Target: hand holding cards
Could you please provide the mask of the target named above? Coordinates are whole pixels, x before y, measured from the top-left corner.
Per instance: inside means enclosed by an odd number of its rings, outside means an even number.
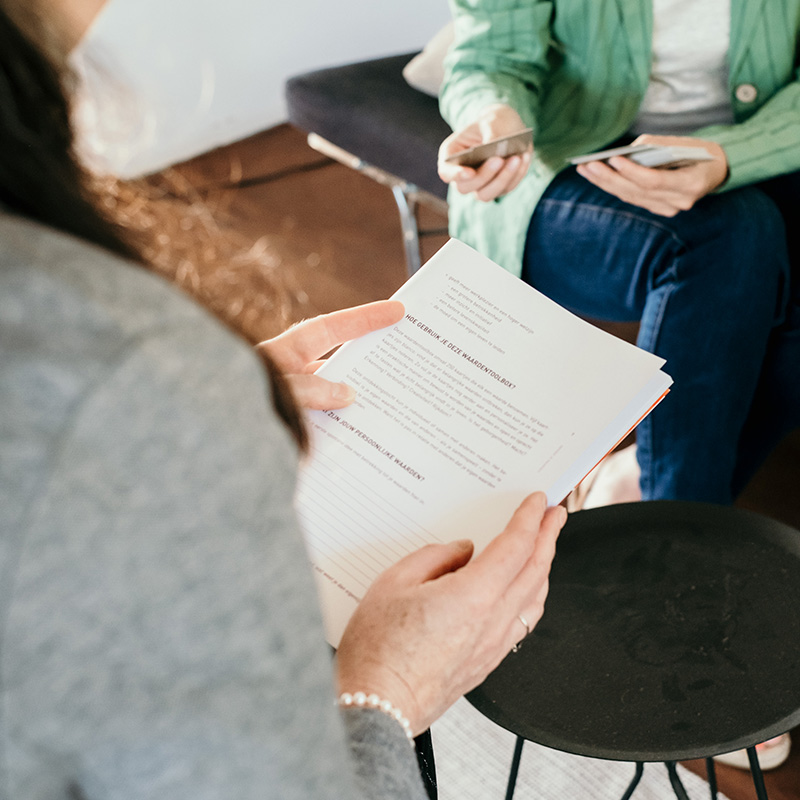
[[[444,160],[448,163],[471,167],[477,167],[493,156],[499,156],[503,158],[521,154],[533,146],[532,128],[527,128],[521,131],[486,142],[460,151],[449,156]]]
[[[714,160],[712,155],[703,147],[641,144],[625,146],[574,157],[569,160],[570,164],[576,165],[596,161],[605,161],[616,156],[624,156],[642,166],[658,169],[675,169],[704,161]]]

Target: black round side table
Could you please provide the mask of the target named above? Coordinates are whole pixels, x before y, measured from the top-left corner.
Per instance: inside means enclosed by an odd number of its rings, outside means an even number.
[[[544,615],[531,635],[467,698],[481,713],[518,736],[506,798],[512,798],[524,739],[582,756],[636,762],[636,772],[623,800],[633,794],[646,762],[665,762],[678,798],[687,797],[675,768],[676,761],[707,758],[712,799],[717,797],[712,755],[748,747],[756,794],[765,800],[766,793],[754,745],[800,724],[800,532],[770,519],[742,510],[701,503],[661,501],[610,506],[573,513],[561,534]]]

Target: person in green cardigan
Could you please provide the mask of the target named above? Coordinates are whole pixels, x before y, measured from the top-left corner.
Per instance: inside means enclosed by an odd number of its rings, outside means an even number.
[[[664,357],[675,384],[669,396],[637,430],[636,458],[629,461],[640,475],[626,499],[676,499],[731,503],[781,437],[800,423],[800,327],[797,220],[800,203],[800,84],[797,79],[800,0],[470,0],[451,0],[456,36],[447,58],[440,110],[455,132],[440,147],[439,172],[449,182],[450,231],[568,308],[594,319],[639,322],[639,345]],[[676,170],[650,169],[622,157],[570,167],[571,157],[628,142],[702,146],[713,159]],[[533,127],[534,147],[523,155],[490,158],[476,169],[445,162],[452,153],[525,127]]]

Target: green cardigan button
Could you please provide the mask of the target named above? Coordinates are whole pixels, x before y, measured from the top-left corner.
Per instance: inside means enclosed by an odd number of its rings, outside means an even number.
[[[743,103],[752,103],[757,97],[758,91],[754,85],[748,83],[744,83],[737,86],[735,90],[735,95],[736,99]]]

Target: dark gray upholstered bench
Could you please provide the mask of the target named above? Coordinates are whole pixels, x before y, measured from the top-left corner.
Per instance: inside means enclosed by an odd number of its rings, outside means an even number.
[[[419,230],[416,213],[417,203],[423,203],[446,215],[446,186],[438,177],[436,166],[438,147],[451,130],[439,114],[437,99],[409,86],[401,72],[415,52],[314,71],[293,77],[287,81],[285,91],[290,123],[308,133],[309,146],[390,187],[393,192],[400,214],[408,270],[411,275],[420,267],[419,236],[435,232]]]

